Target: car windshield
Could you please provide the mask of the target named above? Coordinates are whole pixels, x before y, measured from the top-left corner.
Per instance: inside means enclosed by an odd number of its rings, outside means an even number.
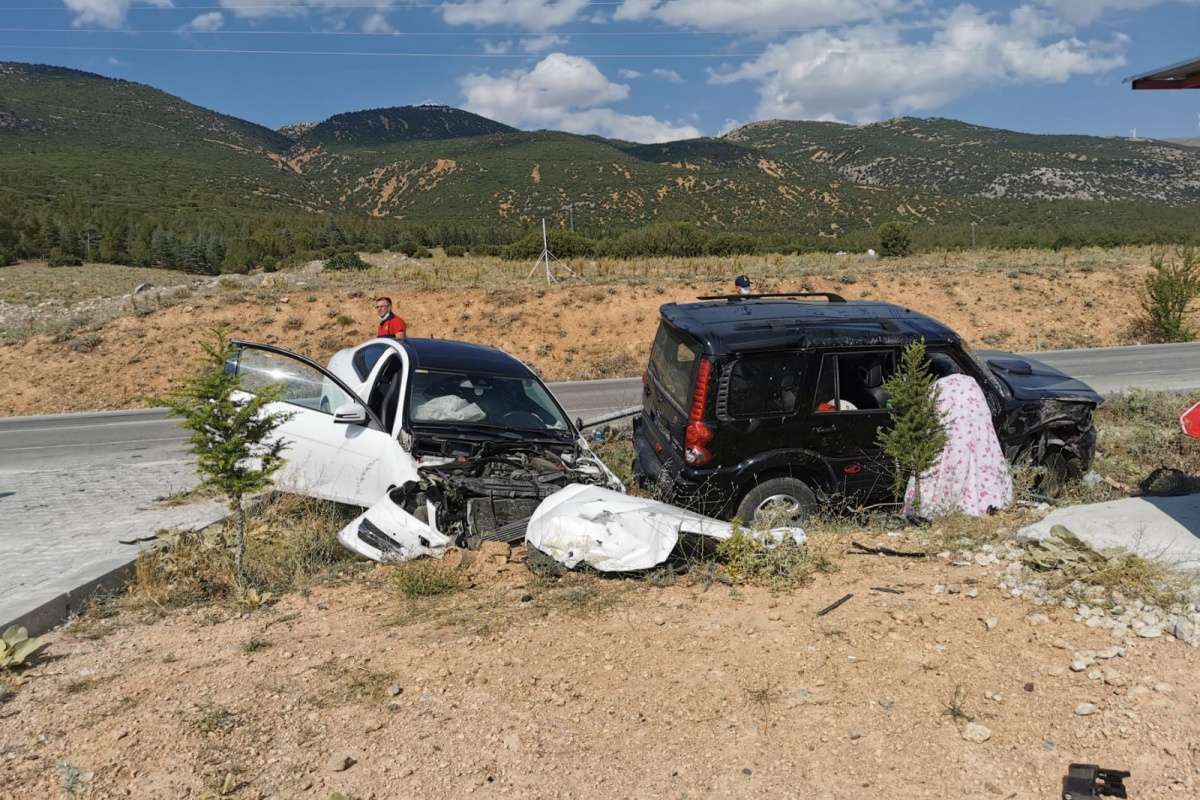
[[[413,374],[408,399],[408,419],[413,423],[452,423],[534,432],[567,432],[569,425],[541,382],[532,378],[516,378],[474,374],[465,372],[416,369]]]

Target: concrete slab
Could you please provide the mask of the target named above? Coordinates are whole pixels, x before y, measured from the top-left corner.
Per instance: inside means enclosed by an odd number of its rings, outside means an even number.
[[[1120,547],[1146,558],[1170,563],[1185,569],[1200,570],[1200,493],[1175,497],[1142,497],[1056,509],[1042,520],[1019,531],[1018,539],[1022,541],[1039,541],[1047,538],[1053,525],[1063,525],[1092,547],[1098,549]]]

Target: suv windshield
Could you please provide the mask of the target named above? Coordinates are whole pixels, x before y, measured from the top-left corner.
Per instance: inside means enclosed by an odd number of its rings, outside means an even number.
[[[650,360],[651,370],[663,388],[666,395],[680,408],[686,408],[691,387],[692,375],[698,356],[698,349],[689,342],[677,331],[665,324],[660,325],[653,344]]]
[[[412,374],[408,402],[408,419],[413,423],[455,423],[527,431],[544,431],[567,432],[569,426],[544,386],[537,380],[473,374],[460,372],[417,369]]]

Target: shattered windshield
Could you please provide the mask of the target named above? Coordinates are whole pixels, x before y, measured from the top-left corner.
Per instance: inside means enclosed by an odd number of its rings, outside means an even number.
[[[570,427],[544,386],[538,380],[473,374],[465,372],[416,369],[413,373],[408,398],[408,419],[413,423],[456,423],[533,432],[566,432]]]

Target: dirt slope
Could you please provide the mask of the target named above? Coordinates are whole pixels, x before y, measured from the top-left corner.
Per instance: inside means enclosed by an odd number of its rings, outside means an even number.
[[[579,798],[597,797],[1026,798],[1054,798],[1069,762],[1087,762],[1132,770],[1131,797],[1195,797],[1200,790],[1200,746],[1195,727],[1200,651],[1173,641],[1134,640],[1103,666],[1104,679],[1069,670],[1074,650],[1110,647],[1110,635],[1070,621],[1065,609],[1043,611],[1003,595],[988,568],[846,555],[841,571],[789,594],[584,578],[552,592],[516,564],[495,565],[466,592],[411,607],[389,591],[362,581],[286,598],[277,608],[239,617],[212,608],[167,613],[144,625],[129,613],[52,634],[51,661],[34,669],[0,711],[0,799],[59,796],[70,777],[78,797],[334,798],[450,797]],[[983,743],[963,739],[967,716],[991,732]],[[814,612],[849,591],[853,599],[821,619]],[[1075,713],[1082,702],[1096,705],[1090,716]]]
[[[197,295],[177,305],[118,318],[78,335],[38,336],[19,344],[0,346],[0,374],[5,375],[5,391],[0,394],[0,416],[142,406],[146,395],[166,390],[198,353],[197,337],[215,324],[227,324],[236,336],[280,344],[325,361],[337,350],[373,336],[374,326],[370,297],[380,292],[392,293],[412,335],[477,341],[501,347],[526,361],[550,381],[640,375],[662,304],[730,289],[726,281],[677,279],[649,274],[633,285],[615,283],[548,288],[520,284],[504,289],[427,289],[376,275],[373,285],[350,289],[296,287]],[[974,345],[1013,350],[1110,345],[1134,341],[1132,327],[1140,312],[1135,298],[1142,267],[1135,265],[1028,270],[932,268],[890,270],[888,263],[849,275],[784,274],[757,282],[760,291],[833,290],[852,298],[884,299],[917,308],[948,323]]]

